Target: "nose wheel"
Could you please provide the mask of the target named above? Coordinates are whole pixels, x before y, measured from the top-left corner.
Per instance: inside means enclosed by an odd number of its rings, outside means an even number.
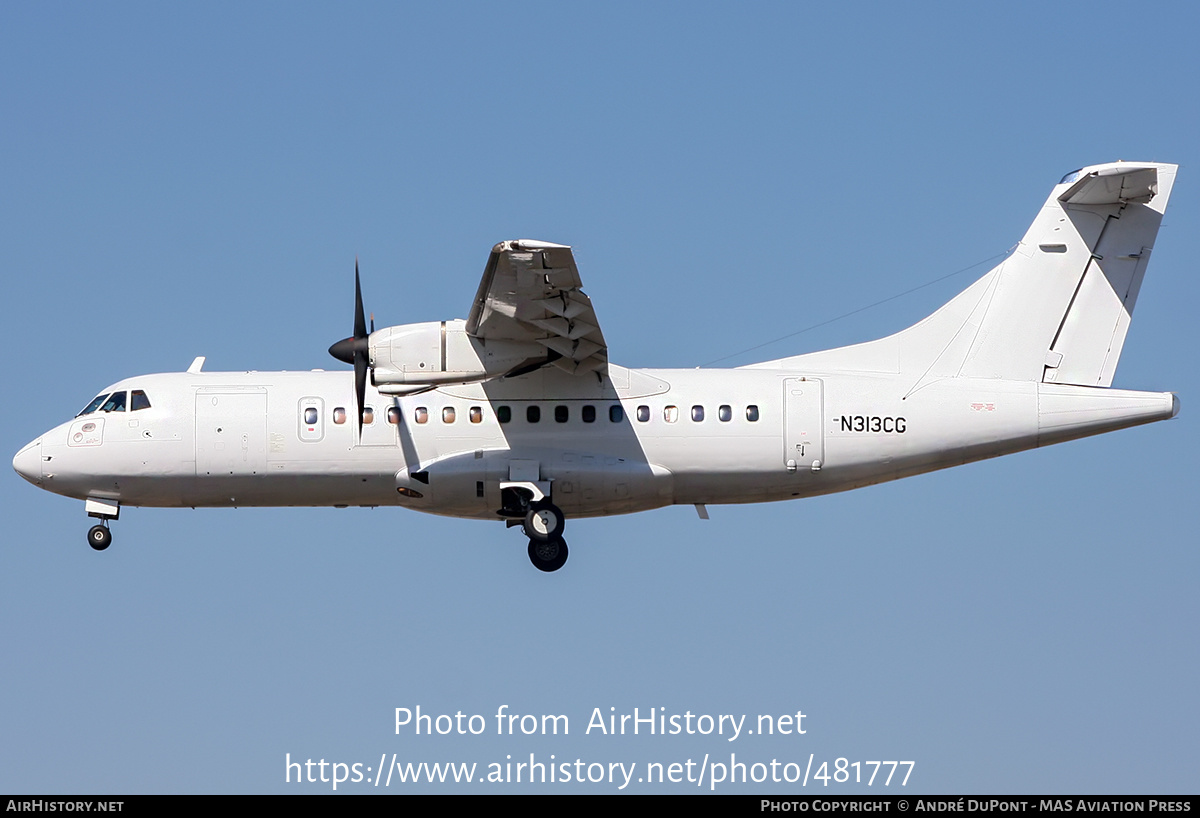
[[[531,539],[528,548],[528,555],[533,565],[538,569],[544,572],[554,572],[561,568],[567,560],[569,553],[567,543],[559,537],[552,540],[542,542]]]
[[[112,535],[110,529],[105,525],[101,524],[97,524],[88,531],[87,538],[89,544],[95,551],[102,551],[110,546],[112,539]]]

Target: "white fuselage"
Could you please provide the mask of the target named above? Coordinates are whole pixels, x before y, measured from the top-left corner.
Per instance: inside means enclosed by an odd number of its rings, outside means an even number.
[[[367,389],[368,420],[359,434],[351,372],[193,372],[150,375],[121,381],[105,391],[143,390],[152,405],[139,411],[93,412],[58,426],[23,449],[13,463],[24,477],[59,495],[145,506],[405,506],[429,513],[498,520],[501,484],[512,479],[538,481],[568,517],[622,514],[668,505],[761,502],[830,493],[1174,416],[1174,395],[993,379],[946,378],[912,390],[913,378],[892,374],[799,372],[756,368],[721,370],[629,370],[611,365],[606,376],[577,377],[548,368],[516,378],[445,387],[412,396],[392,397]]]

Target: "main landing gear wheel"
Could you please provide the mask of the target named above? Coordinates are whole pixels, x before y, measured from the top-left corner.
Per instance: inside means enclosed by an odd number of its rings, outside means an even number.
[[[526,535],[530,540],[545,543],[560,539],[565,526],[565,517],[562,511],[548,500],[544,499],[531,504],[523,523],[523,527]]]
[[[528,548],[528,554],[533,566],[544,572],[554,572],[561,568],[567,560],[569,551],[565,541],[561,537],[543,542],[531,539]]]
[[[105,550],[111,544],[112,538],[111,532],[105,525],[95,525],[89,531],[87,535],[88,543],[94,550],[101,551]]]

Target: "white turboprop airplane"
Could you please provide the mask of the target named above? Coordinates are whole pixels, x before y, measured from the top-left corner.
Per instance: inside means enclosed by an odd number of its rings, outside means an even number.
[[[77,417],[45,433],[16,453],[12,464],[21,477],[49,491],[84,500],[87,514],[102,521],[87,533],[93,549],[105,549],[121,506],[402,506],[435,514],[509,522],[523,527],[532,564],[545,572],[559,569],[568,556],[562,532],[567,518],[631,513],[672,504],[693,504],[703,518],[708,504],[774,501],[841,491],[1172,417],[1180,407],[1174,394],[1109,389],[1177,169],[1171,164],[1118,162],[1082,168],[1061,179],[1012,255],[930,316],[902,332],[876,341],[731,369],[631,370],[610,363],[593,306],[583,290],[570,247],[523,239],[494,246],[468,318],[367,330],[357,272],[354,335],[331,346],[331,355],[355,366],[353,379],[343,372],[204,372],[200,357],[185,372],[134,377],[105,388]]]

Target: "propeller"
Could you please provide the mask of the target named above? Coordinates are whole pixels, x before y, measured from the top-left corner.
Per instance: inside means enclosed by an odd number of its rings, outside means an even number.
[[[361,436],[365,412],[365,394],[369,363],[369,339],[364,312],[357,258],[355,268],[355,308],[353,336],[341,340],[330,346],[329,351],[333,358],[354,365],[355,391],[357,403],[359,432]],[[374,331],[374,316],[372,315],[371,330]]]

